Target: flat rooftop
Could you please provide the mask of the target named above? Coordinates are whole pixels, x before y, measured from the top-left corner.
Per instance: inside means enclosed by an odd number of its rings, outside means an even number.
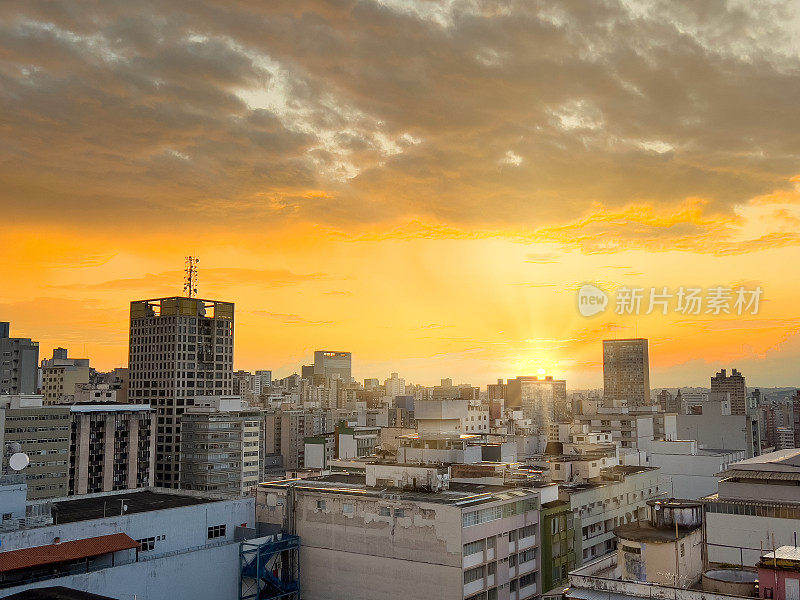
[[[146,490],[132,490],[122,493],[92,495],[88,497],[54,501],[52,511],[54,522],[60,524],[100,519],[104,517],[116,516],[120,515],[120,506],[123,499],[127,509],[124,514],[133,514],[210,503],[220,501],[219,499]]]
[[[518,486],[450,482],[449,489],[437,492],[406,490],[395,488],[371,488],[366,486],[366,476],[362,474],[344,473],[333,473],[322,477],[298,480],[297,479],[259,483],[260,488],[285,488],[293,486],[297,489],[312,491],[326,491],[334,493],[348,493],[379,498],[389,494],[400,499],[424,502],[459,505],[464,504],[474,505],[502,500],[520,499],[538,495],[536,488],[528,485]]]

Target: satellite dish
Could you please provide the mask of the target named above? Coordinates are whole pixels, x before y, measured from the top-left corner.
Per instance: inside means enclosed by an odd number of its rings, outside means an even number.
[[[9,465],[12,469],[16,471],[20,471],[29,465],[30,459],[28,455],[23,453],[18,452],[9,457]]]

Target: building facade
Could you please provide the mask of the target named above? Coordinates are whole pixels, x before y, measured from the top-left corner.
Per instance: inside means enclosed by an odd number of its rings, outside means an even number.
[[[38,343],[28,338],[10,338],[10,324],[6,322],[0,322],[0,395],[35,394],[38,390],[38,362],[39,348]]]
[[[651,404],[650,397],[648,340],[640,337],[635,339],[603,340],[604,406],[609,407],[631,407]]]
[[[247,408],[239,398],[195,398],[195,405],[187,409],[183,416],[181,434],[181,489],[213,492],[235,497],[247,495],[259,482],[263,469],[262,455],[264,423],[263,412]]]
[[[173,297],[150,300],[133,301],[130,306],[129,385],[130,402],[151,404],[157,412],[156,463],[155,482],[157,486],[174,488],[179,486],[181,417],[186,408],[193,404],[195,396],[220,395],[232,395],[233,384],[234,304],[194,298]]]
[[[70,419],[69,495],[83,494],[149,487],[153,486],[155,470],[155,411],[148,405],[105,404],[101,405],[73,405],[69,407]]]
[[[337,474],[311,480],[263,483],[257,490],[257,519],[261,525],[297,533],[301,541],[303,598],[310,600],[338,597],[360,600],[384,599],[426,600],[432,597],[468,599],[521,600],[537,597],[541,593],[540,560],[538,543],[540,492],[536,489],[450,483],[447,467],[388,465],[368,465],[366,475]]]
[[[711,392],[717,392],[728,393],[730,397],[731,407],[731,414],[736,415],[742,415],[747,414],[747,391],[745,379],[737,369],[732,369],[731,374],[727,376],[726,369],[721,369],[715,376],[711,378]]]

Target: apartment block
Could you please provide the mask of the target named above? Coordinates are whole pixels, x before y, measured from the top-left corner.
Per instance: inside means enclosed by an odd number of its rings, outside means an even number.
[[[70,424],[69,495],[82,494],[149,487],[153,485],[155,470],[155,413],[149,405],[107,404],[95,405],[76,405],[69,406]]]
[[[263,411],[250,409],[239,397],[196,397],[194,405],[187,408],[183,415],[181,435],[181,474],[180,483],[182,489],[213,492],[234,497],[248,495],[260,480],[263,469],[262,453],[264,424]]]
[[[42,395],[0,395],[0,431],[2,435],[0,446],[3,450],[3,469],[8,469],[9,450],[28,454],[31,463],[23,472],[28,485],[27,490],[28,498],[32,500],[67,496],[69,487],[70,433],[70,406],[42,406]]]
[[[559,500],[568,501],[574,517],[576,560],[578,566],[589,562],[616,550],[616,539],[613,531],[616,527],[645,518],[647,501],[664,497],[664,492],[660,487],[658,470],[654,468],[622,465],[603,470],[602,480],[589,483],[571,484],[561,484],[559,494]]]

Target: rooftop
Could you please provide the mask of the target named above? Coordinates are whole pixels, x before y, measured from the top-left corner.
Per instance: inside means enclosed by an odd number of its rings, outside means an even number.
[[[101,494],[94,494],[81,498],[57,501],[53,502],[52,512],[55,523],[60,524],[85,521],[119,515],[122,500],[127,507],[125,514],[133,514],[215,502],[220,500],[214,498],[185,494],[187,495],[143,489],[141,490],[127,490],[123,493]]]
[[[115,600],[108,596],[103,596],[83,591],[61,586],[55,586],[51,587],[30,589],[5,597],[8,600]]]
[[[107,535],[16,550],[0,552],[0,573],[2,573],[57,563],[70,561],[99,556],[120,551],[139,548],[139,544],[123,532]]]
[[[402,490],[398,488],[370,488],[366,486],[366,478],[364,474],[341,473],[332,473],[323,477],[308,479],[294,479],[260,483],[259,488],[284,488],[291,487],[311,491],[324,491],[374,497],[384,497],[388,494],[395,498],[416,501],[456,505],[476,504],[538,495],[536,489],[527,486],[521,487],[502,485],[450,482],[449,489],[436,492]]]
[[[699,527],[678,527],[678,534],[676,537],[676,529],[674,526],[666,527],[657,527],[647,521],[638,521],[616,527],[613,532],[618,538],[628,540],[639,542],[647,542],[662,543],[671,542],[685,537],[691,533]]]

